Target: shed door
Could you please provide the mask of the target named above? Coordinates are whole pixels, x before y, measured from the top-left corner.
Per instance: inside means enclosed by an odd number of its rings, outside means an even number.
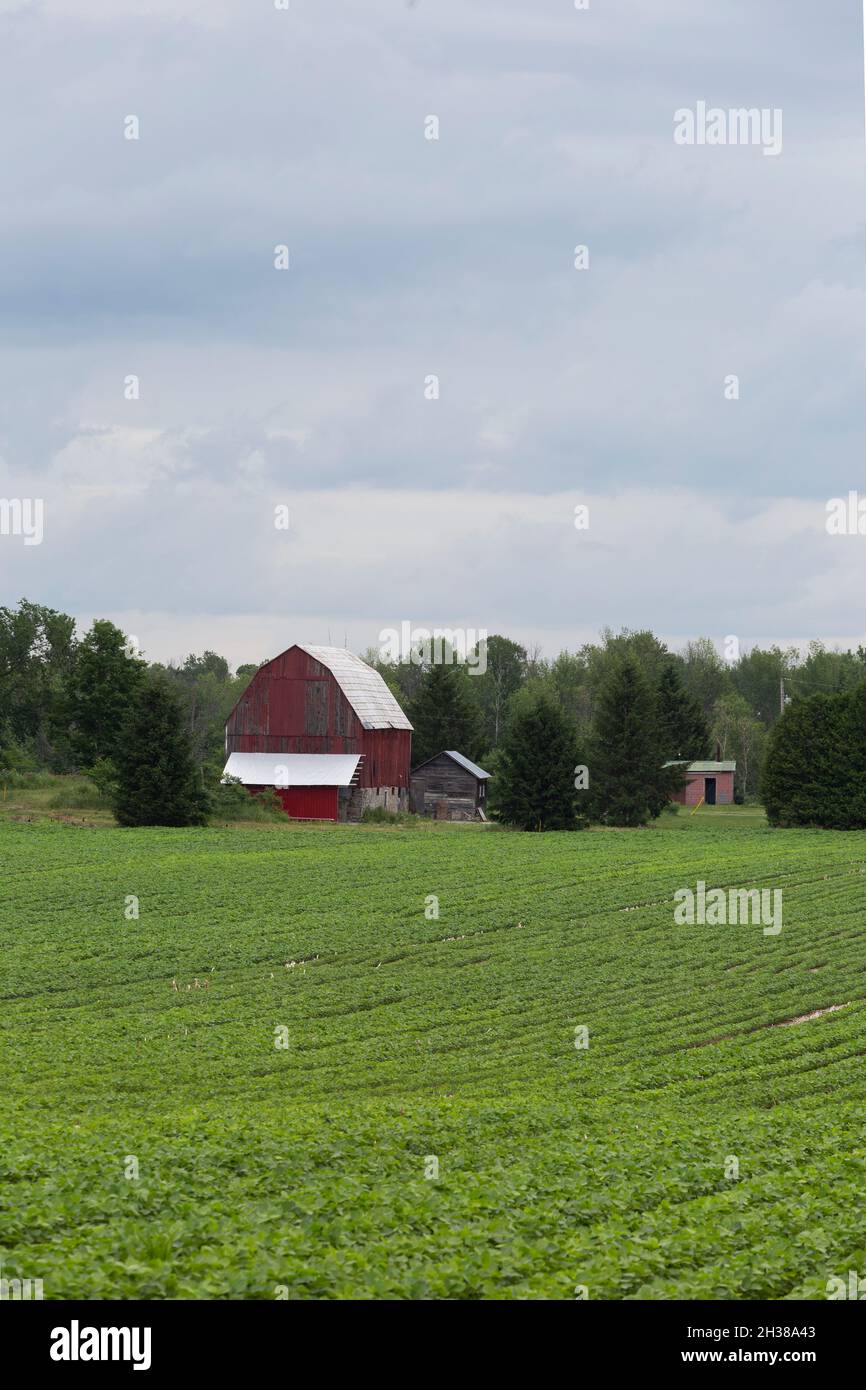
[[[705,780],[705,801],[707,805],[716,805],[716,777],[707,777]]]

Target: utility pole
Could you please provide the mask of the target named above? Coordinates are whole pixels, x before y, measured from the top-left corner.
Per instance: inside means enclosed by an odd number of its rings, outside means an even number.
[[[785,705],[790,705],[791,701],[791,695],[785,695],[785,679],[783,675],[778,678],[778,713],[784,714],[785,710]]]

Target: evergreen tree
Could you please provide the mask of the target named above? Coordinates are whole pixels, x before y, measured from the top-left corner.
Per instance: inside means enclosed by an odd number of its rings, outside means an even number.
[[[454,750],[475,761],[483,750],[483,729],[481,713],[472,688],[472,680],[462,663],[434,663],[423,675],[415,698],[410,704],[408,713],[413,727],[413,764],[417,766],[444,750]]]
[[[711,751],[710,734],[701,706],[686,690],[675,661],[670,659],[662,667],[657,690],[659,732],[665,759],[684,759],[692,761],[708,757]]]
[[[846,720],[847,726],[843,749],[846,760],[846,780],[844,786],[844,793],[848,816],[848,828],[866,828],[866,681],[849,692],[846,698]]]
[[[156,676],[142,682],[134,697],[117,743],[114,761],[118,772],[114,808],[117,820],[123,826],[186,826],[204,824],[207,811],[207,796],[201,787],[192,759],[189,734],[186,727],[182,705],[164,677]]]
[[[818,826],[833,829],[850,829],[866,825],[866,811],[862,790],[866,773],[866,742],[860,722],[866,709],[866,687],[861,687],[851,693],[834,695],[819,694],[807,699],[793,701],[775,723],[769,739],[761,789],[769,821],[774,826]]]
[[[65,684],[64,701],[70,752],[78,766],[88,768],[100,760],[115,758],[120,729],[146,667],[144,662],[129,654],[126,636],[109,621],[97,620],[78,646],[73,667]]]
[[[591,804],[594,818],[616,826],[637,826],[660,814],[684,779],[681,768],[664,768],[665,754],[654,693],[633,655],[624,655],[611,665],[599,694],[589,765]]]
[[[500,820],[528,831],[575,829],[575,771],[578,757],[574,733],[560,706],[546,691],[536,689],[517,697],[512,717],[500,744],[495,789],[495,802]]]

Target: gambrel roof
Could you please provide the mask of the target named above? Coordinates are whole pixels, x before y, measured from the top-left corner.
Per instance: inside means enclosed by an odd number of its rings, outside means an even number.
[[[339,647],[296,645],[331,672],[365,729],[402,729],[411,731],[413,727],[380,673],[351,652]]]

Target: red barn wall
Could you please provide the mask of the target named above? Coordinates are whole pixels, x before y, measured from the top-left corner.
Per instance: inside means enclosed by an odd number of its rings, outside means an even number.
[[[250,794],[257,795],[265,791],[273,791],[282,804],[284,811],[292,818],[338,820],[338,791],[337,787],[317,786],[307,786],[291,788],[280,788],[248,785],[247,789]]]
[[[299,648],[293,647],[257,672],[226,722],[226,752],[310,753],[359,753],[364,755],[358,785],[362,787],[408,787],[411,752],[411,730],[365,730],[331,672]]]
[[[336,821],[338,817],[338,793],[336,787],[305,787],[276,789],[286,814],[294,818],[326,819]]]

